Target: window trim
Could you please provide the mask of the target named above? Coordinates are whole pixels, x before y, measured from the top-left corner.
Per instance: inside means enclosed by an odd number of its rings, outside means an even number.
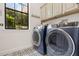
[[[22,14],[27,14],[28,16],[27,25],[28,23],[27,28],[19,29],[20,30],[29,30],[29,4],[28,2],[26,8],[27,6],[27,13],[20,11],[14,9],[8,8],[6,7],[6,3],[4,4],[5,8],[5,29],[14,30],[18,30],[15,28],[10,29],[12,28],[6,28],[6,9],[8,9],[14,11],[14,13],[17,12],[24,13]],[[15,23],[15,18],[14,21]],[[24,6],[25,6],[25,5],[24,4]],[[14,8],[15,8],[15,7],[14,6]],[[22,9],[22,8],[21,7],[21,9]],[[22,16],[21,15],[21,17],[22,17]]]

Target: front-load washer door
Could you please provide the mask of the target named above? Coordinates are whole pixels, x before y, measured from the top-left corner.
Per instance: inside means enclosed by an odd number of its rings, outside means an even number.
[[[35,29],[33,32],[33,43],[35,46],[39,46],[41,41],[41,35],[38,29]]]
[[[69,34],[63,30],[61,29],[56,29],[58,28],[54,29],[51,31],[50,30],[48,34],[47,32],[46,43],[47,41],[47,52],[49,55],[58,56],[69,56],[73,55],[75,50],[75,46],[73,40]]]

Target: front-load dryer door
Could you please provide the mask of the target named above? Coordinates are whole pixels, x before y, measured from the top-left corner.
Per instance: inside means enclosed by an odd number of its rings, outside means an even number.
[[[51,31],[50,30],[48,34],[47,32],[46,43],[47,41],[47,52],[49,55],[58,56],[69,56],[73,55],[75,50],[75,46],[73,40],[69,34],[63,30],[61,29],[56,28],[54,29]]]
[[[38,46],[40,45],[41,39],[41,35],[38,29],[35,29],[33,32],[33,45]]]

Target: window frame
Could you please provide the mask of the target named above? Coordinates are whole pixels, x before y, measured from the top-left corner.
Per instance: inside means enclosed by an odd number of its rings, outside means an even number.
[[[8,9],[14,11],[14,12],[15,16],[17,14],[15,12],[19,12],[19,13],[28,15],[27,20],[27,28],[18,29],[21,30],[28,30],[29,28],[29,4],[28,2],[26,8],[27,6],[27,13],[25,12],[19,11],[14,9],[8,8],[6,7],[6,3],[4,4],[5,6],[5,29],[10,29],[17,30],[16,27],[14,28],[6,28],[7,25],[6,24],[7,20],[6,22],[7,18],[6,20],[6,9]],[[14,19],[14,24],[16,20],[17,19]],[[21,18],[22,20],[22,16],[21,14]],[[15,4],[14,7],[15,9]],[[21,8],[22,10],[22,5]],[[13,25],[15,26],[15,24]]]

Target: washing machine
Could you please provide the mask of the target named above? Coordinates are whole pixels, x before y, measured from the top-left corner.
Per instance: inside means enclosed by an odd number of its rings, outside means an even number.
[[[46,30],[47,26],[41,26],[43,25],[35,27],[34,26],[33,35],[33,45],[34,49],[43,55],[47,54],[46,53],[46,45],[45,41],[46,35]]]
[[[48,26],[47,29],[46,41],[47,53],[48,56],[78,56],[79,54],[79,27],[76,26],[66,27],[63,26],[63,27],[54,28],[51,26],[52,27]]]

